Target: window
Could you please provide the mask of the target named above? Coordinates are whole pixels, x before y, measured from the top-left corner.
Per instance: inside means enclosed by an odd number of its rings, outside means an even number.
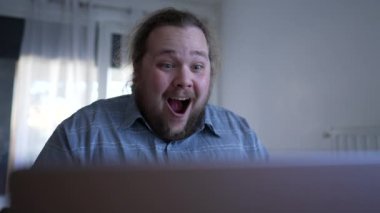
[[[99,94],[99,98],[108,98],[131,93],[131,85],[132,69],[127,60],[127,51],[128,33],[130,28],[129,26],[113,22],[103,22],[98,24],[98,35],[97,58],[97,64],[99,72],[98,78],[99,86],[98,92]]]

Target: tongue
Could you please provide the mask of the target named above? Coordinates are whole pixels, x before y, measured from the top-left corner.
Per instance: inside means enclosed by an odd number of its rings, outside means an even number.
[[[168,102],[172,110],[177,113],[181,113],[181,114],[185,112],[186,108],[183,103],[182,101],[170,99],[169,98]]]

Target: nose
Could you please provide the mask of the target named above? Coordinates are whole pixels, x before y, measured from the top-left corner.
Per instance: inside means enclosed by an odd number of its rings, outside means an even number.
[[[182,68],[177,70],[176,74],[173,81],[173,85],[176,87],[185,88],[190,88],[193,86],[192,75],[191,71],[186,67],[182,67]]]

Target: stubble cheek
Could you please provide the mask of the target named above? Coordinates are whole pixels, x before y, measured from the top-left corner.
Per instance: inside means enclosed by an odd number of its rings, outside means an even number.
[[[198,100],[203,103],[203,102],[207,102],[211,92],[211,88],[212,84],[210,76],[204,76],[204,77],[199,79],[198,82],[196,90],[196,92],[198,93],[197,97],[202,100]]]
[[[150,89],[149,94],[154,101],[156,109],[153,110],[157,111],[157,110],[161,113],[163,113],[165,110],[166,103],[165,96],[165,92],[167,88],[167,82],[165,78],[163,78],[162,74],[158,73],[155,71],[157,73],[152,73],[150,81],[150,86],[149,84]]]

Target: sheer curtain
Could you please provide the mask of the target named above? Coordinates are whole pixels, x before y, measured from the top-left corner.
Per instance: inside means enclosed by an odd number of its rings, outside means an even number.
[[[97,99],[97,73],[94,60],[95,56],[95,24],[91,18],[91,5],[81,3],[77,0],[33,0],[31,14],[26,20],[20,59],[17,65],[14,90],[12,117],[11,150],[10,160],[12,169],[18,169],[30,166],[33,162],[56,126],[64,119],[81,107]]]

